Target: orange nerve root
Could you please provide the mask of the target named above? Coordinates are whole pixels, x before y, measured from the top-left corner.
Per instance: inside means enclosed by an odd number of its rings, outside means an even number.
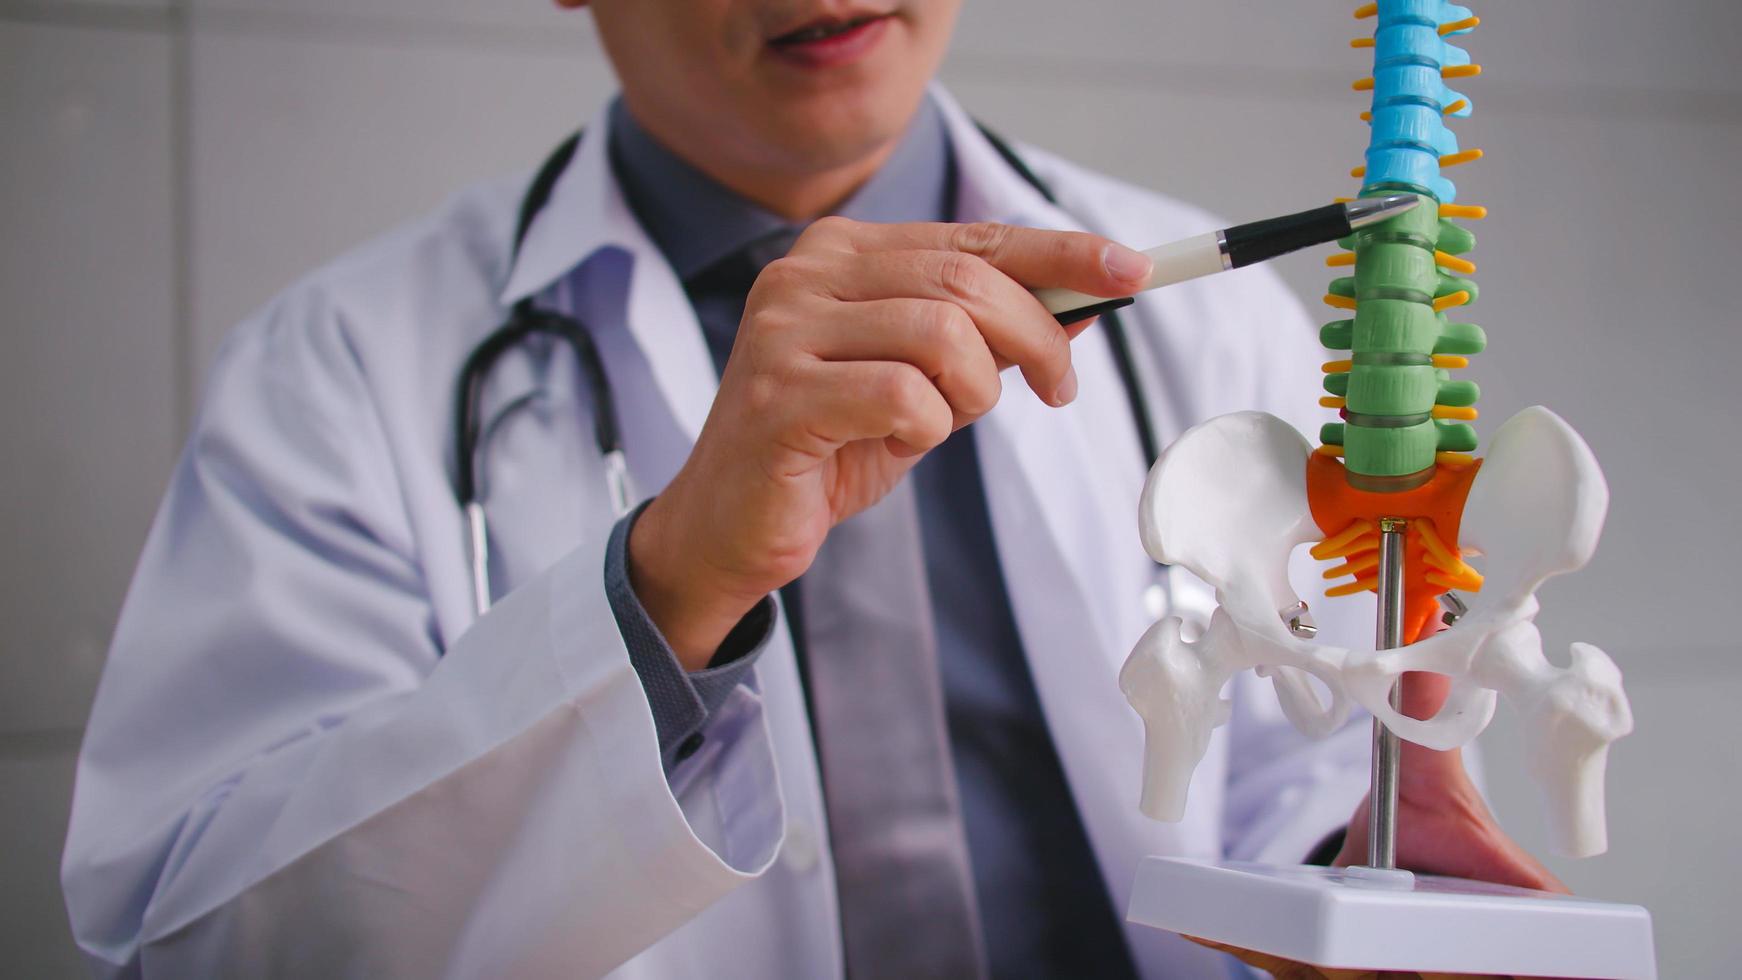
[[[1376,591],[1381,518],[1406,519],[1404,622],[1406,642],[1414,642],[1427,634],[1436,617],[1437,597],[1450,590],[1477,591],[1482,586],[1482,576],[1462,560],[1457,541],[1464,504],[1481,461],[1441,457],[1431,480],[1413,489],[1399,492],[1369,492],[1349,486],[1341,459],[1322,451],[1310,455],[1307,468],[1307,487],[1310,510],[1325,538],[1310,550],[1314,559],[1343,561],[1325,572],[1325,579],[1349,578],[1326,592],[1330,596],[1350,595],[1365,591]]]

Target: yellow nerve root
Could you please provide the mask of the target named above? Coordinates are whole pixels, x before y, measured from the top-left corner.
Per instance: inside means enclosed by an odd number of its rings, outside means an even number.
[[[1464,275],[1475,274],[1477,266],[1473,262],[1454,256],[1442,251],[1436,250],[1434,254],[1436,264],[1442,267]]]
[[[1466,205],[1442,204],[1439,208],[1440,217],[1479,220],[1487,217],[1487,208],[1477,205]]]
[[[1467,304],[1470,299],[1470,294],[1464,290],[1460,290],[1435,299],[1432,305],[1435,312],[1443,312],[1448,309]]]
[[[1324,560],[1343,557],[1365,550],[1376,550],[1379,545],[1379,538],[1374,525],[1365,520],[1358,519],[1353,521],[1342,531],[1325,539],[1310,549],[1310,553],[1315,559]]]
[[[1377,577],[1369,577],[1334,587],[1326,590],[1327,597],[1338,597],[1358,594],[1362,592],[1377,592]]]
[[[1377,552],[1367,552],[1361,557],[1351,558],[1343,564],[1327,570],[1323,573],[1323,578],[1327,580],[1336,579],[1346,575],[1359,579],[1362,573],[1376,569],[1379,563],[1379,557]]]
[[[1312,547],[1310,554],[1320,561],[1344,559],[1343,563],[1323,572],[1326,581],[1347,576],[1352,580],[1328,589],[1327,596],[1343,596],[1376,590],[1377,578],[1374,574],[1379,562],[1380,533],[1371,522],[1358,518],[1341,531]],[[1478,591],[1483,585],[1483,576],[1465,562],[1439,535],[1431,519],[1421,517],[1410,520],[1408,533],[1412,544],[1419,544],[1419,561],[1426,566],[1425,581],[1437,587],[1469,592]],[[1447,457],[1463,454],[1440,454]]]

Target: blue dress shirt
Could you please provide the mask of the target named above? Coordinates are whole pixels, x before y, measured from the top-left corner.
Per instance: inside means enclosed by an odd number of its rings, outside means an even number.
[[[929,453],[912,471],[919,506],[928,584],[931,591],[948,728],[989,965],[995,976],[1132,976],[1132,963],[1044,719],[1005,591],[971,426]],[[717,367],[723,370],[742,314],[748,280],[724,289],[710,285],[722,264],[749,258],[756,269],[784,253],[800,230],[724,188],[662,146],[637,124],[619,99],[612,107],[608,127],[612,164],[638,218],[687,286]],[[607,552],[607,592],[654,714],[668,768],[682,762],[705,738],[707,717],[754,662],[776,620],[767,598],[733,632],[705,672],[686,673],[633,593],[627,572],[626,540],[638,510],[618,524]],[[941,116],[928,100],[888,161],[837,213],[861,221],[946,221],[955,218],[955,168]]]

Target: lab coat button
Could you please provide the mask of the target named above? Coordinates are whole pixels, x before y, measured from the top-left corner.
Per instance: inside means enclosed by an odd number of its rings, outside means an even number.
[[[782,850],[782,859],[790,870],[800,873],[808,872],[816,866],[819,856],[817,841],[812,830],[804,824],[794,823],[788,826]]]

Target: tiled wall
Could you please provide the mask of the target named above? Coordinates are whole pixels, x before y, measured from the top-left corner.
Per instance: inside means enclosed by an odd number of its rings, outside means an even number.
[[[0,0],[0,330],[0,452],[7,459],[0,592],[0,975],[47,977],[77,972],[55,879],[74,754],[114,616],[212,351],[229,325],[316,262],[431,205],[465,181],[532,165],[561,134],[585,120],[608,91],[609,73],[583,14],[559,14],[543,0]],[[1485,432],[1523,405],[1544,402],[1575,422],[1603,458],[1615,495],[1604,551],[1584,574],[1548,587],[1543,625],[1555,649],[1582,637],[1605,645],[1628,673],[1639,732],[1616,748],[1611,771],[1612,856],[1555,867],[1583,891],[1646,902],[1656,913],[1665,976],[1723,976],[1742,948],[1728,919],[1738,900],[1742,759],[1720,742],[1719,719],[1742,695],[1730,581],[1742,535],[1731,488],[1742,483],[1733,426],[1742,341],[1728,280],[1739,257],[1742,78],[1735,72],[1742,8],[1717,0],[1660,5],[1621,0],[1497,2],[1470,45],[1489,72],[1466,84],[1479,109],[1459,134],[1491,155],[1457,175],[1468,198],[1495,211],[1478,229],[1483,300],[1474,313],[1494,342],[1470,374],[1484,385]],[[1348,82],[1363,71],[1347,3],[1321,1],[969,0],[944,78],[971,109],[1001,130],[1239,218],[1310,205],[1348,191],[1364,134]],[[1506,710],[1484,741],[1496,808],[1524,842],[1540,845],[1539,809],[1515,755]],[[1281,269],[1305,299],[1321,294],[1328,277],[1315,256],[1286,259]]]

